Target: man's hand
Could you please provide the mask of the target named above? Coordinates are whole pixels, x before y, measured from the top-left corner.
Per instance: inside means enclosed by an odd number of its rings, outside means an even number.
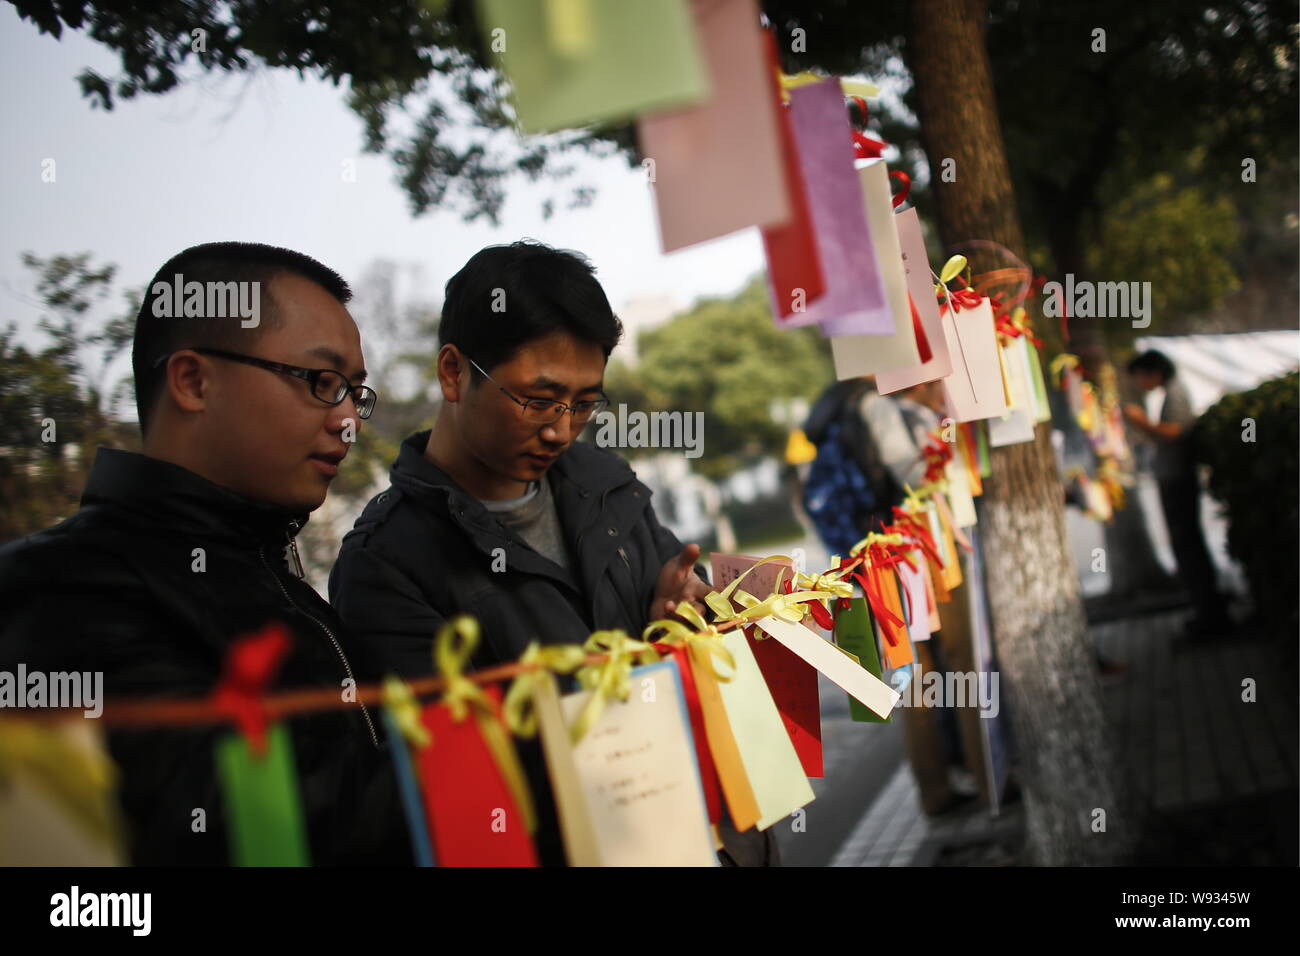
[[[1124,405],[1122,411],[1123,417],[1131,424],[1139,427],[1146,426],[1150,424],[1145,411],[1142,406],[1132,403]]]
[[[711,590],[694,572],[693,567],[701,552],[699,545],[693,543],[685,546],[680,554],[666,563],[661,570],[656,583],[655,594],[650,607],[650,621],[663,619],[674,613],[681,602],[691,602],[702,615],[706,612],[706,606],[701,601]]]

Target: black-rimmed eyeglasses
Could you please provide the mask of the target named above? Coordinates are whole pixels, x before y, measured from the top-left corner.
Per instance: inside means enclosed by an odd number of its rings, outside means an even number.
[[[218,349],[203,347],[192,347],[188,350],[211,356],[218,357],[289,375],[307,382],[316,398],[329,406],[340,405],[350,393],[359,417],[366,420],[370,417],[377,402],[377,393],[367,385],[353,384],[341,373],[332,369],[310,369]],[[168,353],[155,360],[154,367],[161,365],[175,353]]]
[[[603,395],[600,399],[573,403],[569,405],[552,400],[536,398],[528,399],[519,398],[498,383],[471,358],[469,363],[511,400],[520,406],[522,417],[527,421],[537,424],[551,424],[560,420],[565,413],[571,413],[576,426],[584,424],[610,404],[608,398]]]

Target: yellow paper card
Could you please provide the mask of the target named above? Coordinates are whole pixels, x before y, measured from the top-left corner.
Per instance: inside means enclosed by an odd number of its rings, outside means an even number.
[[[600,866],[602,862],[581,780],[578,774],[570,736],[562,710],[555,679],[548,671],[537,674],[534,690],[534,704],[540,738],[556,807],[567,859],[569,866]]]
[[[595,724],[572,750],[602,865],[611,866],[719,866],[710,827],[685,700],[675,660],[667,660],[634,669],[630,676],[631,692],[626,701],[608,700]],[[561,698],[561,709],[570,725],[579,718],[593,691],[580,691]]]

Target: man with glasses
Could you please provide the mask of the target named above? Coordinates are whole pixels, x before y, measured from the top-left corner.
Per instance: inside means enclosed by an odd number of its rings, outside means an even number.
[[[329,606],[305,580],[294,537],[325,496],[350,446],[348,437],[375,408],[375,393],[367,386],[359,332],[345,305],[352,294],[341,277],[306,255],[266,245],[228,242],[193,246],[169,260],[150,283],[134,327],[133,366],[143,452],[99,448],[78,512],[63,523],[0,549],[0,669],[102,671],[105,696],[205,696],[218,684],[233,641],[279,624],[292,641],[271,686],[337,690],[343,707],[288,719],[311,860],[316,863],[411,862],[390,765],[374,713],[347,691],[376,676]],[[214,772],[213,740],[228,727],[109,731],[108,746],[121,774],[119,786],[131,861],[148,865],[229,862],[226,817]],[[214,284],[256,295],[262,316],[249,327],[224,304],[210,314],[200,293],[178,314],[169,304],[173,279],[179,288],[201,290]]]
[[[623,330],[585,258],[537,243],[521,242],[482,249],[448,282],[439,330],[437,371],[443,402],[432,428],[405,439],[391,473],[391,487],[372,500],[344,541],[330,581],[330,596],[345,623],[382,653],[396,671],[411,678],[433,671],[433,639],[443,621],[463,612],[479,619],[483,637],[470,665],[476,669],[516,661],[533,640],[545,645],[582,643],[594,630],[620,629],[637,638],[650,621],[670,616],[684,600],[701,605],[708,588],[694,570],[700,547],[683,544],[657,520],[648,489],[618,455],[577,439],[584,426],[608,403],[602,385],[607,360]],[[552,802],[537,742],[520,743],[539,810],[538,848],[543,862],[564,862]],[[724,826],[724,862],[767,863],[775,841],[753,831],[742,835]]]

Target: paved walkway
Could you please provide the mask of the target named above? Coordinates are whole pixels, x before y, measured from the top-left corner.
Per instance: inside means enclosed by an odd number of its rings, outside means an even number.
[[[1206,645],[1183,645],[1178,638],[1186,610],[1094,625],[1088,636],[1106,657],[1129,666],[1127,674],[1102,682],[1105,705],[1121,744],[1121,758],[1171,838],[1190,837],[1197,849],[1178,847],[1154,863],[1294,863],[1298,739],[1295,673],[1283,666],[1281,645],[1234,638]],[[1011,802],[997,819],[976,805],[929,820],[920,810],[915,782],[905,762],[900,764],[837,852],[832,866],[933,865],[937,863],[977,863],[987,865],[1013,862],[1022,824],[1020,802]],[[1242,700],[1252,681],[1255,701]]]

